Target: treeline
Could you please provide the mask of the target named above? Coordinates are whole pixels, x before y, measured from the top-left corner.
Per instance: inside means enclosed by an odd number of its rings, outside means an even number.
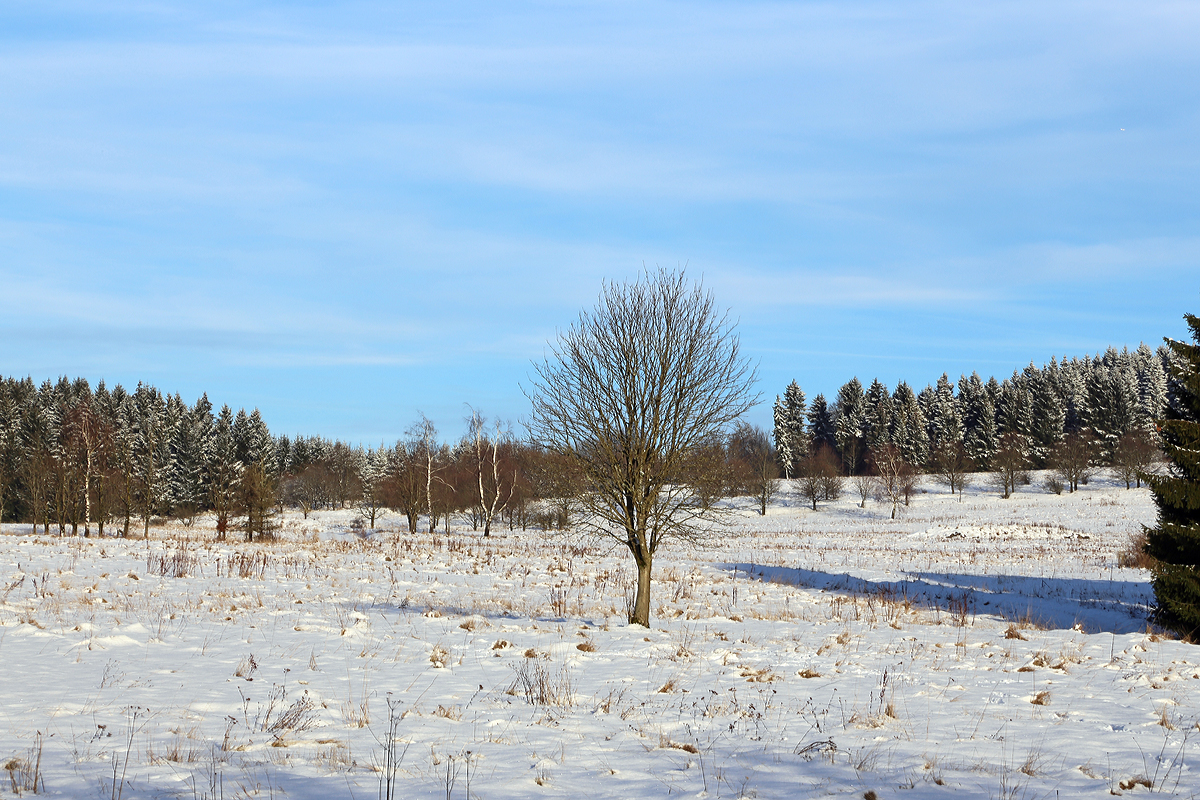
[[[917,393],[903,381],[893,391],[876,379],[865,389],[856,377],[840,388],[832,404],[818,394],[809,405],[800,387],[794,381],[774,403],[774,437],[778,463],[785,477],[802,477],[833,468],[846,475],[877,474],[899,468],[943,475],[954,489],[963,472],[997,472],[1005,497],[1011,492],[1022,470],[1052,468],[1072,491],[1094,466],[1115,466],[1129,485],[1153,456],[1157,445],[1155,422],[1171,400],[1165,347],[1155,352],[1143,343],[1136,351],[1109,349],[1102,355],[1051,362],[1039,368],[1032,364],[1000,382],[994,376],[985,381],[976,373],[953,382],[946,374]]]
[[[142,383],[133,391],[65,377],[37,386],[30,379],[0,378],[0,520],[30,522],[44,531],[89,535],[94,530],[126,536],[137,526],[145,536],[153,520],[173,518],[190,525],[199,513],[213,513],[219,538],[236,529],[249,540],[272,535],[283,509],[355,509],[362,524],[373,527],[385,509],[404,515],[410,530],[434,530],[456,518],[489,535],[493,527],[559,529],[568,527],[582,484],[573,462],[521,439],[506,427],[472,411],[466,434],[457,443],[442,442],[433,423],[421,416],[394,445],[366,448],[316,436],[273,436],[258,410],[233,412],[227,405],[215,412],[206,394],[193,404]],[[763,486],[774,477],[774,453],[764,432],[744,426],[696,454],[680,481],[696,487],[696,503],[708,505],[729,494],[755,494],[766,504]]]

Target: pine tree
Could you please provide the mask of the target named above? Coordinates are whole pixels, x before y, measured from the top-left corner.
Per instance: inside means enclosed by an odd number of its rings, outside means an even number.
[[[1172,466],[1165,474],[1145,476],[1159,511],[1157,527],[1147,530],[1146,553],[1158,560],[1152,570],[1156,600],[1155,621],[1185,637],[1195,638],[1200,630],[1200,317],[1188,314],[1185,318],[1192,332],[1193,344],[1166,340],[1172,354],[1170,389],[1175,405],[1168,408],[1161,427],[1163,449]]]

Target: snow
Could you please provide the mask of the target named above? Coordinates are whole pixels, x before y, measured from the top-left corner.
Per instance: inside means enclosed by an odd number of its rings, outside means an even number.
[[[1161,791],[1187,797],[1199,794],[1200,649],[1154,633],[1145,624],[1152,596],[1145,570],[1119,568],[1116,555],[1155,513],[1147,493],[1095,479],[1079,492],[1057,496],[1029,486],[1005,501],[978,482],[961,500],[930,484],[894,522],[889,507],[847,497],[813,511],[788,490],[764,518],[745,506],[729,532],[705,548],[661,551],[655,565],[652,630],[624,622],[633,573],[628,555],[592,540],[533,532],[409,534],[398,517],[386,516],[379,531],[358,534],[350,511],[286,514],[280,541],[266,544],[215,541],[211,520],[151,529],[151,541],[31,535],[28,526],[5,525],[0,540],[0,659],[8,693],[0,713],[0,755],[11,779],[0,778],[0,796],[29,780],[41,742],[40,790],[61,797],[373,798],[385,795],[389,733],[395,739],[395,798],[854,797],[1095,797]]]

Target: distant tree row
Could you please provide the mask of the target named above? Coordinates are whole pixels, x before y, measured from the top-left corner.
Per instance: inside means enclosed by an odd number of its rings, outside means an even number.
[[[117,523],[121,535],[129,536],[132,521],[139,518],[144,534],[154,517],[173,515],[190,522],[199,511],[214,510],[219,530],[224,534],[234,517],[246,517],[242,525],[250,535],[265,533],[275,495],[277,445],[257,411],[233,413],[227,405],[215,415],[206,395],[190,407],[177,395],[163,395],[158,389],[141,383],[133,393],[118,385],[110,391],[102,380],[93,391],[86,379],[65,379],[36,386],[30,379],[0,379],[0,519],[29,521],[49,532],[50,525],[89,535],[93,525],[103,534],[106,524]]]
[[[1139,481],[1138,472],[1152,458],[1158,444],[1155,424],[1171,401],[1166,362],[1172,356],[1164,347],[1155,352],[1143,343],[1136,351],[1110,349],[1100,356],[1051,362],[1039,368],[1032,364],[1002,381],[981,379],[977,373],[959,378],[956,386],[946,374],[917,394],[903,381],[892,391],[877,379],[865,390],[856,377],[842,386],[832,404],[818,394],[809,406],[801,389],[794,381],[774,403],[774,439],[779,465],[785,477],[805,477],[819,464],[826,471],[832,461],[846,475],[880,472],[880,456],[911,470],[939,474],[955,490],[963,474],[974,471],[996,472],[1006,497],[1027,469],[1053,468],[1072,491],[1094,466],[1112,466],[1130,483]]]
[[[145,536],[153,519],[176,518],[189,525],[199,513],[213,513],[219,537],[235,529],[251,539],[271,534],[284,507],[299,509],[306,516],[315,509],[354,508],[363,523],[373,528],[385,510],[403,515],[410,530],[432,531],[456,518],[487,535],[497,526],[565,529],[578,505],[582,484],[572,462],[515,436],[510,429],[471,410],[465,435],[457,443],[442,442],[433,423],[422,415],[394,445],[366,448],[315,436],[273,436],[257,410],[233,412],[227,405],[215,412],[206,394],[192,405],[143,383],[132,391],[65,377],[36,386],[31,379],[0,378],[0,519],[85,535],[113,528],[123,537],[138,527]],[[706,506],[732,494],[752,494],[764,510],[774,491],[775,453],[765,432],[743,425],[727,436],[711,442],[691,460],[679,481],[695,487],[695,502]]]

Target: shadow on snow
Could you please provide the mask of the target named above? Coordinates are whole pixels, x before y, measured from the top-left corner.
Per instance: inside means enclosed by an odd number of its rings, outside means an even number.
[[[1051,578],[996,574],[985,575],[931,572],[907,572],[905,580],[873,581],[842,573],[829,573],[800,568],[764,566],[752,563],[726,563],[717,565],[720,569],[766,581],[861,596],[881,595],[898,600],[906,599],[919,606],[943,610],[966,603],[970,613],[994,616],[1012,622],[1027,620],[1044,627],[1068,629],[1078,624],[1087,633],[1104,632],[1122,634],[1145,630],[1154,597],[1149,581],[1112,580],[1076,578]]]

